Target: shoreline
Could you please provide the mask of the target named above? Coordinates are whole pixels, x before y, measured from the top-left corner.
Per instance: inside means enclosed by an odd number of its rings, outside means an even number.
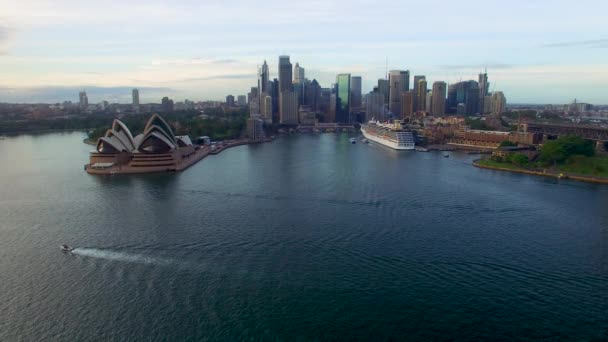
[[[473,160],[473,166],[484,169],[500,171],[539,176],[552,178],[557,179],[564,179],[599,184],[608,184],[608,178],[604,178],[592,176],[585,176],[570,174],[566,172],[555,173],[551,172],[544,172],[522,169],[514,169],[497,167],[497,166],[482,165],[478,163],[481,159]]]
[[[184,170],[211,155],[216,155],[232,147],[253,144],[259,144],[273,141],[272,139],[256,140],[254,141],[246,139],[248,140],[239,140],[219,146],[212,150],[209,146],[202,147],[186,157],[181,159],[173,168],[156,168],[145,170],[135,168],[129,165],[115,165],[109,168],[92,168],[90,163],[85,164],[85,172],[95,175],[123,175],[142,174],[179,172]]]

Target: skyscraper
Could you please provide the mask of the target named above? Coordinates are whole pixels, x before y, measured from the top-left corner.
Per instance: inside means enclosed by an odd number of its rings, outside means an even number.
[[[425,111],[426,109],[427,84],[426,79],[424,78],[420,78],[416,84],[417,85],[416,89],[416,101],[418,106],[416,110],[417,111]]]
[[[265,59],[263,65],[259,68],[258,73],[258,90],[260,94],[261,97],[263,93],[265,95],[270,95],[269,88],[269,69],[266,61]]]
[[[138,89],[132,89],[132,103],[133,109],[135,112],[139,112],[140,101],[139,98],[139,93]]]
[[[425,109],[422,109],[419,103],[417,94],[419,94],[418,89],[419,81],[424,79],[425,80],[426,79],[424,75],[415,75],[414,77],[414,81],[413,90],[416,95],[414,99],[414,111],[420,111]],[[424,104],[422,104],[422,107],[424,107]]]
[[[498,115],[503,114],[501,113],[505,112],[506,106],[506,98],[504,95],[502,91],[494,91],[492,95],[493,111],[492,109],[493,114]]]
[[[469,81],[465,81],[452,84],[448,87],[448,108],[451,113],[458,113],[457,108],[461,103],[463,107],[461,111],[465,114],[472,115],[477,113],[477,108],[479,104],[479,87],[476,81],[471,80]]]
[[[272,123],[272,115],[273,111],[272,104],[272,97],[268,95],[266,95],[262,98],[261,107],[261,118],[267,123]]]
[[[260,112],[259,91],[257,87],[251,87],[251,90],[249,94],[248,93],[249,101],[250,115],[253,115],[260,114]]]
[[[485,73],[481,73],[478,75],[479,95],[479,107],[478,105],[479,112],[483,114],[485,106],[485,97],[488,95],[489,87],[487,72],[483,72]]]
[[[229,107],[233,107],[234,105],[234,97],[233,95],[230,95],[226,96],[226,105]]]
[[[432,94],[433,94],[432,101],[432,109],[431,111],[433,116],[441,116],[445,115],[446,111],[445,112],[446,105],[445,107],[446,101],[446,95],[447,87],[446,82],[441,81],[437,81],[433,83]]]
[[[273,123],[278,123],[280,120],[279,111],[279,82],[277,78],[276,78],[271,82],[270,93],[271,91],[272,103],[272,112],[273,110],[272,117]]]
[[[290,63],[289,56],[279,56],[279,92],[290,91],[292,90],[292,64]]]
[[[361,76],[352,76],[351,79],[351,108],[360,108],[362,105],[362,80]]]
[[[383,94],[385,98],[384,103],[387,104],[389,103],[389,81],[385,79],[378,79],[378,91]]]
[[[245,95],[238,95],[237,100],[237,105],[240,106],[246,106],[247,104],[247,99]]]
[[[79,105],[80,109],[85,110],[88,108],[88,98],[85,90],[81,92],[79,92]]]
[[[397,117],[401,117],[401,94],[409,90],[409,71],[393,70],[389,72],[389,108],[392,113]]]
[[[306,87],[305,102],[304,100],[305,105],[309,106],[312,111],[315,112],[320,111],[321,103],[321,88],[319,84],[316,79],[312,79],[314,80]]]
[[[283,124],[294,125],[298,124],[298,109],[297,94],[292,91],[285,91],[280,94],[280,123]]]
[[[294,68],[293,77],[293,82],[296,83],[304,83],[305,75],[305,70],[304,68],[300,66],[298,62],[297,61]]]
[[[414,95],[413,91],[407,91],[402,93],[401,98],[401,105],[402,107],[401,112],[402,114],[401,119],[410,119],[414,113],[414,109],[413,105],[415,96]]]
[[[170,99],[167,97],[163,97],[161,101],[161,105],[163,109],[164,112],[172,112],[174,109],[174,101]]]
[[[351,90],[350,86],[351,82],[351,74],[339,74],[336,78],[336,122],[341,123],[349,123],[350,121]]]

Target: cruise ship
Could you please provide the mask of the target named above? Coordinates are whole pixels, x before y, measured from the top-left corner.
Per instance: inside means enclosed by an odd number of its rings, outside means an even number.
[[[375,142],[397,150],[415,150],[415,143],[413,133],[409,130],[402,128],[401,123],[397,121],[390,123],[382,123],[373,120],[361,126],[361,130],[364,137],[371,141]]]

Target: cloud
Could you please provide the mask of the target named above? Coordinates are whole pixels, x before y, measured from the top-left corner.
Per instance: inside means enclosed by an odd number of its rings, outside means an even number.
[[[486,63],[484,64],[471,64],[449,65],[441,65],[437,68],[444,70],[483,70],[484,68],[491,69],[510,69],[518,66],[512,64],[494,63]]]
[[[220,80],[234,80],[251,79],[255,79],[255,73],[251,73],[247,74],[236,74],[218,75],[202,77],[188,78],[176,81],[179,82],[195,82],[199,81]]]
[[[12,35],[12,31],[13,30],[8,27],[1,25],[0,26],[0,55],[6,55],[8,52],[8,46]]]
[[[558,47],[575,47],[598,48],[608,48],[608,39],[600,39],[596,40],[575,41],[555,43],[544,44],[543,47],[553,48]]]

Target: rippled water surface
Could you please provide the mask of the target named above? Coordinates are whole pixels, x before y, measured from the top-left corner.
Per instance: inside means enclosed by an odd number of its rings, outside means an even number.
[[[83,133],[14,136],[0,142],[0,340],[242,340],[325,340],[329,339],[408,340],[602,340],[608,337],[608,187],[476,169],[470,165],[474,157],[455,153],[448,159],[437,153],[394,152],[378,145],[350,144],[346,135],[316,135],[281,138],[270,144],[237,147],[206,159],[180,174],[96,177],[83,172],[90,147],[81,143]],[[64,242],[76,247],[73,254],[63,254],[57,247]]]

